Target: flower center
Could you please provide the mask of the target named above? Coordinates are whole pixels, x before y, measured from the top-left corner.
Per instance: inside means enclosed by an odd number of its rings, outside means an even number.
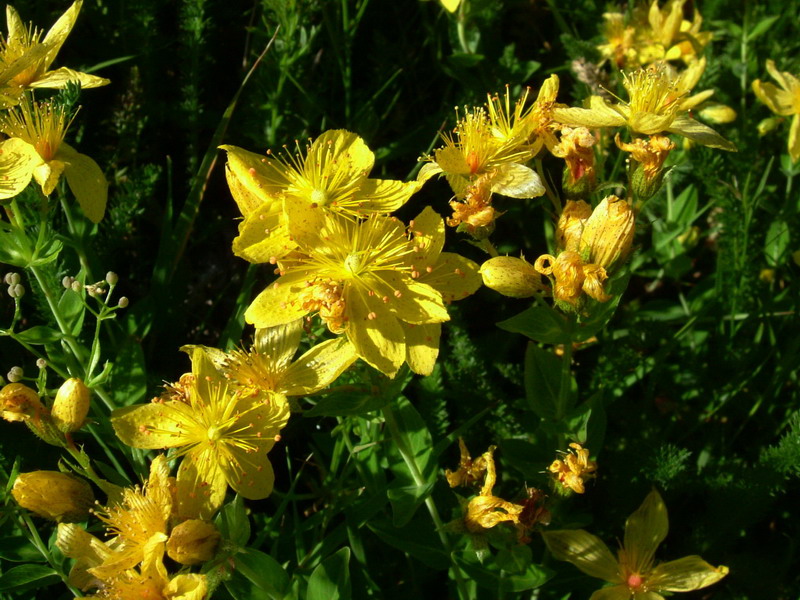
[[[207,436],[210,443],[213,444],[217,441],[222,437],[222,431],[220,427],[212,425],[208,428],[207,432]]]
[[[627,585],[633,590],[637,590],[641,588],[644,581],[643,577],[637,573],[631,573],[627,579]]]
[[[310,197],[312,204],[319,206],[326,206],[329,201],[329,197],[327,192],[319,189],[315,189],[311,192]]]
[[[353,275],[357,275],[361,267],[361,260],[358,254],[350,253],[352,254],[348,254],[344,261],[344,266],[347,272]]]

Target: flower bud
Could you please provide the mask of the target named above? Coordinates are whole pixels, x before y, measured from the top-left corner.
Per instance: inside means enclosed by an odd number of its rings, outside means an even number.
[[[703,120],[715,124],[724,124],[732,122],[737,118],[737,114],[735,110],[727,105],[719,104],[714,104],[704,107],[698,112],[698,116]]]
[[[530,297],[545,289],[540,276],[531,264],[523,259],[509,256],[498,256],[484,262],[480,269],[484,285],[506,296],[517,298]]]
[[[577,201],[567,201],[556,225],[555,238],[559,249],[566,251],[578,251],[581,237],[586,220],[591,216],[592,212],[591,206],[582,200]]]
[[[220,534],[214,525],[208,522],[196,519],[184,521],[173,529],[166,544],[168,556],[178,562],[185,565],[193,565],[205,562],[213,558],[220,540]]]
[[[15,481],[12,491],[13,496],[20,506],[41,517],[58,522],[73,522],[80,521],[86,518],[94,503],[94,496],[90,485],[85,481],[75,476],[55,471],[35,471],[33,472],[20,474]]]
[[[39,398],[38,394],[32,389],[21,383],[11,383],[0,390],[0,401],[2,404],[2,417],[8,421],[24,421],[28,419],[37,417],[46,411]],[[11,379],[9,372],[9,379]]]
[[[15,383],[21,380],[24,375],[24,372],[22,368],[18,366],[13,366],[7,374],[7,378],[11,383]]]
[[[118,283],[119,277],[115,272],[111,271],[109,271],[106,275],[105,280],[110,286],[114,286]]]
[[[614,265],[626,260],[631,250],[635,229],[635,215],[629,204],[612,194],[601,201],[586,222],[580,242],[580,253],[585,262],[599,265],[610,271]]]
[[[119,298],[118,303],[118,307],[121,308],[126,308],[129,304],[129,300],[127,297],[123,296]]]
[[[769,133],[777,127],[781,119],[778,117],[769,117],[764,119],[757,124],[757,129],[759,136],[763,136]]]
[[[77,378],[72,378],[65,381],[59,389],[56,395],[51,411],[52,418],[59,430],[65,433],[73,432],[81,428],[85,422],[89,410],[90,400],[90,394],[89,390],[82,380]]]

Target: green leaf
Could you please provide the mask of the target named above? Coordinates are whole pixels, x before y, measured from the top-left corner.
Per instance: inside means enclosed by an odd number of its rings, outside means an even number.
[[[129,338],[121,347],[114,358],[113,365],[109,379],[108,388],[112,390],[115,402],[120,407],[135,404],[145,400],[147,393],[147,381],[145,367],[145,359],[141,344],[137,343],[135,339]]]
[[[317,566],[309,578],[306,599],[311,600],[345,600],[351,598],[351,584],[349,570],[350,548],[344,547]]]
[[[551,344],[561,344],[569,342],[570,338],[568,324],[565,318],[550,307],[534,306],[507,320],[497,323],[498,327],[510,332],[523,334],[534,341]]]
[[[435,483],[431,481],[423,485],[417,485],[413,483],[406,485],[402,485],[402,480],[398,479],[393,482],[387,491],[387,496],[392,506],[393,512],[393,524],[398,527],[405,525],[413,516],[418,507],[419,507],[431,493]]]
[[[216,525],[224,539],[229,540],[238,546],[244,546],[250,538],[250,522],[245,510],[242,498],[237,494],[233,501],[229,502],[222,508],[215,521]]]
[[[289,590],[290,582],[289,576],[277,561],[269,555],[257,550],[247,548],[233,556],[234,568],[234,576],[225,584],[232,596],[237,600],[254,600],[267,599],[278,600],[283,598]]]
[[[321,398],[314,407],[304,412],[302,416],[309,417],[334,416],[357,416],[364,415],[381,409],[388,404],[390,400],[382,395],[364,394],[355,394],[343,392],[327,395]]]
[[[774,16],[769,16],[764,18],[749,31],[747,37],[747,42],[751,42],[768,31],[773,24],[780,18],[776,15]]]
[[[767,232],[765,240],[764,251],[768,265],[773,268],[781,266],[785,261],[788,254],[789,245],[791,240],[789,228],[787,222],[781,219],[776,219],[771,224]]]
[[[66,289],[59,300],[58,305],[59,311],[63,318],[71,334],[76,336],[79,335],[83,325],[85,313],[85,305],[81,293],[73,291],[72,289]]]
[[[469,578],[473,580],[479,586],[497,592],[519,592],[537,588],[544,584],[554,575],[553,571],[542,566],[531,563],[521,574],[510,575],[502,571],[500,566],[494,562],[488,562],[485,566],[469,562],[455,555],[455,560]]]
[[[578,342],[586,340],[594,336],[606,326],[613,316],[628,285],[630,274],[627,270],[616,276],[606,285],[606,292],[614,297],[607,302],[603,303],[590,300],[586,310],[586,314],[579,317],[574,341]]]
[[[26,563],[35,562],[43,562],[46,560],[39,551],[31,544],[29,539],[25,536],[4,536],[0,549],[0,558],[12,562],[22,562]]]
[[[31,261],[33,254],[33,249],[29,240],[24,231],[5,223],[0,222],[0,262],[14,266],[24,268],[30,266]]]
[[[372,518],[366,523],[367,527],[385,543],[419,560],[431,568],[443,570],[449,566],[449,559],[442,549],[440,541],[436,535],[428,517],[426,522],[421,519],[412,521],[404,527],[396,528],[389,519]]]
[[[40,345],[55,342],[62,338],[62,334],[58,331],[49,327],[43,326],[35,326],[16,334],[16,338],[23,342],[33,345]]]
[[[525,357],[524,377],[526,397],[533,411],[541,418],[551,420],[556,418],[561,377],[562,361],[554,352],[542,349],[535,344],[529,342]]]
[[[31,565],[27,564],[11,568],[0,576],[0,591],[8,591],[24,587],[35,588],[44,587],[52,584],[59,580],[59,576],[55,570],[51,568],[38,565]]]

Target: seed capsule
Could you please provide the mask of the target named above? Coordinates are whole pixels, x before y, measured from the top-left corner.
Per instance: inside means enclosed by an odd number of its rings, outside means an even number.
[[[57,392],[51,412],[52,418],[59,430],[65,433],[76,431],[82,427],[86,420],[90,403],[90,394],[89,390],[82,380],[77,378],[72,378],[65,381]]]

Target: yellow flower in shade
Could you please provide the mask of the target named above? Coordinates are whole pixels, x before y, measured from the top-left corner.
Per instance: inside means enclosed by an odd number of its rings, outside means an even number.
[[[191,519],[178,524],[171,532],[166,547],[169,557],[178,562],[185,565],[193,565],[202,563],[211,559],[215,554],[221,538],[221,534],[213,524],[206,521],[195,519]]]
[[[26,99],[20,106],[10,109],[0,119],[0,130],[11,138],[0,143],[0,172],[11,171],[15,176],[0,186],[0,199],[16,196],[34,179],[40,186],[44,195],[51,195],[62,173],[85,215],[94,223],[98,223],[104,215],[107,199],[108,184],[100,168],[94,160],[87,156],[79,153],[63,141],[69,124],[65,110],[61,107]]]
[[[228,485],[248,500],[265,498],[271,493],[274,482],[274,474],[266,453],[273,447],[289,417],[288,403],[278,395],[257,397],[238,391],[221,377],[205,353],[200,348],[192,351],[192,369],[194,380],[187,403],[181,400],[161,401],[114,410],[110,419],[119,438],[128,445],[143,449],[174,448],[171,458],[183,457],[177,476],[177,512],[180,518],[196,518],[209,519],[222,504]]]
[[[589,108],[553,108],[554,118],[565,125],[591,127],[589,128],[627,126],[632,132],[647,135],[651,135],[666,132],[683,136],[703,145],[730,151],[737,150],[734,145],[720,136],[717,132],[687,115],[688,109],[708,97],[707,92],[691,97],[691,101],[686,97],[700,68],[696,67],[689,75],[675,76],[664,63],[625,74],[623,84],[629,96],[629,103],[608,104],[601,96],[591,96]]]
[[[498,100],[490,99],[488,110],[482,107],[465,110],[452,133],[441,134],[445,146],[436,150],[419,172],[417,180],[423,182],[438,174],[444,174],[457,199],[464,200],[470,187],[480,184],[481,190],[487,193],[495,193],[514,198],[531,198],[543,195],[545,190],[537,173],[525,165],[535,154],[535,149],[528,139],[535,123],[530,120],[533,108],[525,109],[521,103],[516,103],[514,115],[506,113],[507,108]],[[505,105],[510,105],[507,93]],[[521,102],[527,97],[527,92]]]
[[[43,32],[31,26],[26,27],[15,9],[10,6],[6,7],[8,37],[0,40],[0,62],[7,72],[0,74],[0,108],[6,108],[18,102],[24,89],[35,88],[64,88],[68,81],[78,81],[82,88],[93,88],[108,84],[109,80],[63,67],[55,70],[49,70],[59,51],[72,29],[82,5],[82,0],[77,0],[56,22],[42,40],[41,37]]]
[[[478,483],[484,476],[487,470],[487,462],[484,455],[474,459],[470,455],[463,438],[459,438],[460,461],[456,471],[445,469],[445,476],[451,488],[463,486],[469,486]]]
[[[547,531],[542,533],[546,545],[555,558],[570,562],[588,575],[605,580],[614,585],[595,591],[590,600],[664,600],[661,593],[694,591],[712,585],[727,575],[729,569],[724,566],[714,567],[698,556],[690,556],[660,564],[655,564],[655,553],[659,544],[664,540],[668,531],[667,510],[659,493],[654,490],[647,497],[641,506],[627,519],[624,541],[615,558],[605,543],[595,536],[583,530],[569,530]]]
[[[426,208],[410,222],[408,230],[413,252],[407,259],[411,270],[409,275],[419,284],[429,286],[439,293],[445,303],[460,300],[472,294],[480,287],[482,282],[478,264],[458,254],[442,251],[445,239],[445,225],[442,217],[430,207]],[[433,370],[438,355],[441,332],[440,322],[424,323],[415,323],[401,320],[400,324],[404,331],[406,344],[406,361],[413,372],[423,375],[429,375]]]
[[[444,322],[449,319],[441,293],[429,285],[414,278],[411,264],[414,247],[406,236],[406,227],[398,219],[375,215],[360,223],[332,215],[305,202],[286,198],[286,206],[291,234],[300,249],[278,263],[281,276],[255,299],[245,313],[245,320],[259,328],[272,327],[290,322],[311,313],[317,313],[333,333],[344,333],[361,359],[392,377],[406,359],[406,334],[401,322],[419,325]]]
[[[563,459],[556,459],[549,467],[549,471],[554,474],[555,478],[564,489],[569,489],[579,494],[585,493],[585,481],[594,476],[597,469],[597,463],[589,459],[589,451],[577,443],[570,443],[568,451],[564,454]]]
[[[331,130],[325,132],[310,144],[304,153],[298,148],[297,154],[292,154],[287,150],[282,157],[268,152],[266,157],[233,146],[221,146],[228,154],[226,174],[230,189],[244,219],[239,226],[239,235],[233,242],[234,254],[253,263],[275,262],[297,246],[290,237],[287,217],[282,202],[283,198],[301,201],[331,212],[351,217],[362,217],[374,214],[388,214],[403,205],[420,187],[420,183],[368,178],[374,164],[374,155],[361,137],[344,130]]]
[[[41,517],[59,522],[73,522],[85,519],[94,503],[94,496],[90,485],[85,481],[75,476],[57,471],[35,471],[20,474],[15,481],[12,490],[12,495],[19,505]]]
[[[287,398],[311,394],[327,386],[355,361],[357,357],[353,345],[345,338],[339,337],[317,344],[294,362],[293,358],[299,346],[303,330],[302,320],[298,319],[284,325],[256,330],[254,346],[249,350],[234,350],[226,354],[218,349],[203,347],[187,347],[183,349],[200,348],[232,385],[239,386],[244,394],[252,397],[261,396],[270,401],[286,402]]]
[[[757,79],[752,82],[752,88],[758,99],[768,107],[772,112],[785,117],[792,116],[788,142],[788,151],[793,163],[800,159],[800,79],[790,73],[778,71],[772,59],[766,61],[766,69],[779,86]]]
[[[644,174],[647,179],[653,179],[662,172],[663,164],[669,154],[676,146],[667,136],[655,134],[645,138],[636,138],[630,143],[622,142],[618,133],[615,138],[616,145],[625,152],[629,152],[635,161],[641,164]]]
[[[204,600],[207,592],[207,583],[204,575],[196,574],[181,574],[170,578],[162,562],[158,561],[139,568],[128,569],[107,577],[94,576],[93,572],[99,565],[113,557],[114,549],[76,525],[60,524],[57,532],[56,545],[65,556],[76,560],[69,574],[68,583],[84,591],[94,588],[99,588],[97,594],[87,597],[105,600],[128,600],[140,598],[150,600]]]
[[[617,67],[621,69],[627,65],[636,64],[638,54],[635,39],[636,29],[625,22],[625,15],[619,12],[608,12],[603,14],[604,21],[602,31],[606,43],[599,45],[597,48],[603,58],[612,60]]]

